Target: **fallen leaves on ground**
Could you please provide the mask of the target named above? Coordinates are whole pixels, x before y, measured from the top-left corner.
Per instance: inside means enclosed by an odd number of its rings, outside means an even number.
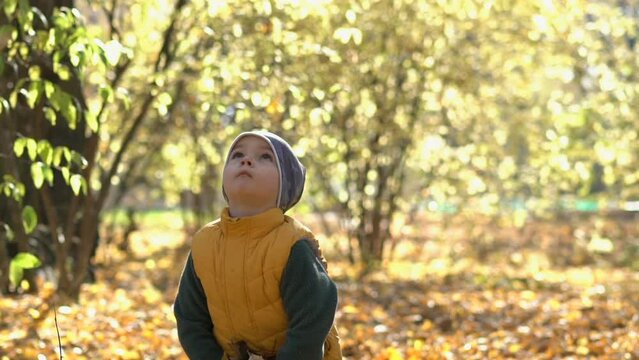
[[[504,278],[503,274],[495,273],[494,283],[477,285],[477,274],[468,273],[446,278],[425,280],[421,282],[393,280],[363,282],[347,281],[340,283],[341,305],[339,315],[339,326],[345,356],[354,359],[537,359],[574,358],[627,359],[639,358],[639,293],[626,291],[624,283],[592,284],[587,287],[577,287],[567,283],[544,283],[534,282],[535,286],[525,287],[520,279]],[[636,274],[622,272],[627,276],[627,281],[637,283],[639,279]]]
[[[1,359],[60,359],[55,319],[57,318],[64,359],[186,359],[178,343],[171,303],[150,281],[150,270],[142,263],[132,262],[122,265],[121,270],[116,273],[106,270],[97,272],[101,278],[98,283],[84,285],[79,304],[58,306],[54,301],[55,296],[44,296],[26,295],[14,298],[5,298],[0,301],[0,312],[2,316],[0,327]],[[53,292],[50,283],[44,293]],[[56,315],[51,307],[57,307]]]
[[[384,360],[412,359],[639,359],[639,274],[630,270],[592,267],[528,270],[497,264],[488,265],[466,260],[451,265],[438,258],[428,262],[411,262],[405,260],[385,263],[381,270],[359,281],[352,275],[358,273],[351,265],[334,261],[329,269],[339,284],[340,302],[337,318],[345,358]],[[0,359],[60,359],[53,307],[56,311],[64,359],[186,359],[178,342],[171,306],[186,251],[167,240],[167,235],[154,242],[155,233],[139,234],[130,257],[101,258],[97,283],[84,285],[79,304],[65,305],[58,304],[51,284],[44,284],[39,294],[4,297],[0,299]]]
[[[79,304],[58,305],[52,284],[46,282],[39,294],[0,298],[0,359],[38,359],[61,359],[55,321],[57,317],[63,359],[187,359],[178,342],[173,313],[171,306],[182,266],[183,252],[175,248],[176,239],[183,239],[183,235],[175,232],[173,244],[164,243],[165,235],[149,233],[135,241],[131,257],[117,256],[107,259],[98,253],[98,258],[105,262],[96,269],[97,283],[83,285]],[[55,314],[52,307],[58,309]]]

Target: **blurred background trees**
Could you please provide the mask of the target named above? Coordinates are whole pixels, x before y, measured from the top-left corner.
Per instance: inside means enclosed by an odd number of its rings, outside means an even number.
[[[27,252],[54,266],[59,291],[74,298],[90,270],[101,225],[113,222],[118,209],[182,208],[185,226],[191,230],[215,218],[222,207],[220,176],[227,145],[238,132],[258,128],[271,129],[290,141],[308,169],[307,192],[295,214],[321,213],[327,231],[345,231],[351,259],[375,267],[418,214],[462,214],[523,228],[531,219],[552,219],[573,210],[637,212],[638,189],[637,38],[639,2],[631,1],[597,1],[539,2],[517,1],[249,1],[155,0],[45,1],[5,0],[0,16],[0,106],[2,194],[0,204],[0,284],[4,292],[18,290],[19,284],[10,285],[8,268],[21,268],[14,255]]]

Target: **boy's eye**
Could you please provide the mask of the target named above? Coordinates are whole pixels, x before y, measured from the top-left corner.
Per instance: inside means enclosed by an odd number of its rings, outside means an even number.
[[[260,157],[263,159],[272,160],[273,158],[271,154],[265,153]]]
[[[231,159],[233,159],[243,157],[243,153],[239,151],[237,151],[232,154]]]

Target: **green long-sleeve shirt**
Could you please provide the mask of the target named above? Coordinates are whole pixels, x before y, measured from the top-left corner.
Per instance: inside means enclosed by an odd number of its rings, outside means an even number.
[[[277,360],[294,360],[301,359],[318,360],[322,359],[324,341],[333,323],[337,304],[337,289],[307,241],[299,241],[292,247],[281,281],[280,292],[289,322],[285,343],[277,353]],[[214,325],[208,310],[205,292],[195,271],[191,254],[189,254],[181,279],[174,307],[174,312],[177,322],[178,336],[183,348],[191,360],[222,359],[224,353],[213,334]]]

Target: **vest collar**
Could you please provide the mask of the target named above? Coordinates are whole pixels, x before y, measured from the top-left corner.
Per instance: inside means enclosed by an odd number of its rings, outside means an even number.
[[[235,218],[230,216],[228,206],[222,212],[220,220],[222,232],[228,236],[240,235],[244,238],[259,238],[263,237],[275,228],[283,223],[285,219],[282,209],[278,208],[274,208],[253,216]]]

